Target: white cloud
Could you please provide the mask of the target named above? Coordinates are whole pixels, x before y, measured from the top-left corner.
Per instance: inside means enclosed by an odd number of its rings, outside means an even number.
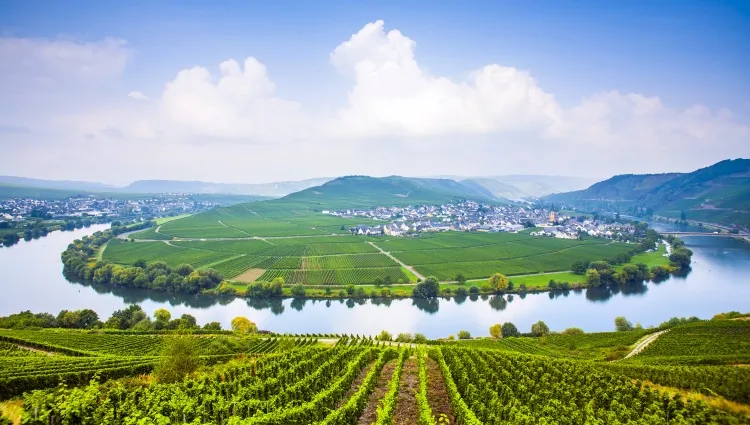
[[[124,40],[113,38],[107,38],[97,41],[81,42],[72,40],[35,38],[15,38],[5,37],[0,39],[0,71],[4,74],[18,74],[35,77],[88,79],[93,78],[107,78],[121,75],[132,53]]]
[[[250,57],[244,61],[243,65],[232,59],[222,62],[219,66],[220,73],[217,80],[207,68],[197,67],[180,71],[174,79],[167,83],[162,98],[162,109],[167,119],[182,132],[200,136],[209,136],[225,138],[249,138],[257,140],[277,140],[295,136],[305,131],[301,126],[306,119],[298,103],[280,98],[275,96],[275,84],[268,78],[266,67],[254,58]]]
[[[132,91],[128,93],[128,97],[129,97],[136,100],[148,100],[148,97],[141,92],[139,91]]]
[[[42,164],[67,164],[75,172],[103,172],[135,179],[151,177],[235,181],[261,181],[343,174],[404,175],[530,173],[604,176],[624,172],[645,172],[694,169],[728,157],[750,156],[750,126],[727,110],[714,110],[698,105],[680,109],[666,104],[659,97],[607,91],[587,96],[571,107],[563,106],[525,70],[493,63],[467,73],[465,79],[452,79],[429,73],[417,62],[416,43],[397,30],[385,31],[383,21],[368,24],[334,49],[328,57],[334,69],[351,83],[346,97],[335,103],[341,107],[327,114],[314,102],[307,105],[280,96],[266,66],[252,56],[243,61],[230,59],[218,64],[218,70],[200,66],[178,71],[149,102],[143,92],[132,91],[125,100],[121,87],[113,87],[111,104],[95,90],[87,101],[67,94],[58,98],[59,105],[44,99],[24,112],[15,111],[2,122],[30,128],[31,134],[6,134],[0,143],[17,151],[24,160],[11,165],[16,174],[35,174]],[[121,73],[131,54],[125,42],[114,39],[81,43],[64,41],[0,39],[0,70],[42,69],[49,78],[111,77]],[[88,155],[80,156],[81,149],[108,159],[92,169]],[[295,64],[311,85],[317,82],[304,73],[304,64]],[[122,151],[135,152],[130,159]],[[208,162],[222,167],[203,167]]]
[[[553,96],[544,92],[527,72],[515,68],[491,64],[473,72],[466,81],[455,82],[443,77],[432,76],[419,66],[414,55],[416,43],[396,30],[385,33],[383,20],[368,24],[330,54],[331,62],[341,74],[353,80],[354,85],[348,95],[348,104],[340,110],[329,128],[334,134],[351,137],[367,137],[391,134],[413,136],[429,136],[466,133],[481,134],[509,131],[545,130],[559,121],[561,112]]]

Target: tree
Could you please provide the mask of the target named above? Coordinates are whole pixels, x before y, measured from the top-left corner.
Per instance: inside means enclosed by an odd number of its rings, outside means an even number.
[[[418,283],[413,290],[413,296],[417,298],[431,298],[439,296],[439,281],[433,276],[431,276],[426,278],[423,282]]]
[[[377,340],[384,341],[392,341],[392,335],[388,332],[384,330],[376,337]]]
[[[300,284],[297,284],[292,287],[291,292],[292,296],[293,296],[297,298],[304,298],[306,295],[306,290],[304,286]]]
[[[232,319],[231,323],[231,327],[234,332],[240,334],[246,334],[257,333],[258,329],[256,324],[245,317],[239,316]]]
[[[138,267],[144,269],[148,268],[147,267],[147,263],[146,260],[142,259],[138,259],[140,260],[136,260],[133,265],[134,267]]]
[[[502,326],[499,324],[494,324],[489,328],[489,332],[492,337],[496,339],[502,338],[503,334],[502,333]]]
[[[174,270],[175,272],[184,277],[190,275],[194,270],[194,268],[189,264],[179,264]]]
[[[203,327],[204,330],[208,330],[217,331],[221,330],[221,325],[219,322],[213,321],[215,322],[210,322],[206,323]]]
[[[531,326],[531,331],[532,335],[537,336],[537,337],[547,335],[549,332],[549,328],[546,324],[546,323],[540,320]]]
[[[572,328],[568,328],[564,330],[561,334],[566,335],[581,335],[585,333],[582,329],[573,327]]]
[[[161,308],[163,309],[157,309],[154,313],[154,317],[156,321],[163,322],[169,322],[171,318],[171,314],[168,310]]]
[[[615,327],[617,331],[628,331],[633,329],[633,327],[632,323],[628,321],[625,317],[621,316],[619,316],[614,319]]]
[[[595,287],[600,285],[601,281],[600,273],[595,269],[591,268],[587,270],[586,275],[586,281],[587,285]]]
[[[393,284],[393,278],[389,275],[387,275],[383,280],[383,282],[382,282],[384,286],[389,287]]]
[[[408,343],[412,341],[413,339],[412,335],[409,333],[399,333],[395,339],[396,342],[401,342]]]
[[[669,257],[670,262],[674,264],[680,268],[685,268],[689,266],[691,262],[692,251],[684,247],[680,247],[675,249]]]
[[[460,330],[457,335],[459,339],[471,339],[471,335],[469,331],[465,330]]]
[[[514,324],[510,322],[507,322],[502,325],[502,336],[505,337],[516,337],[520,335],[520,333],[517,328]]]
[[[427,339],[425,335],[420,333],[415,333],[413,339],[413,341],[414,343],[423,344],[427,342]]]
[[[199,367],[200,363],[199,354],[192,337],[177,337],[167,339],[161,361],[154,370],[154,375],[159,382],[166,383],[172,383],[181,381],[188,375],[194,372]]]
[[[577,261],[572,264],[571,269],[574,274],[582,275],[586,273],[587,268],[588,264],[587,264],[582,261]]]
[[[466,278],[462,273],[458,273],[455,278],[458,284],[463,285],[465,284],[467,279]]]
[[[509,279],[504,275],[499,273],[495,273],[489,278],[488,282],[491,290],[496,291],[503,291],[507,289],[509,284]]]

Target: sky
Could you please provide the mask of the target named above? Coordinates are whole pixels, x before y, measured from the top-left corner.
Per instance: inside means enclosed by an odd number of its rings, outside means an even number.
[[[729,158],[750,157],[750,3],[677,0],[612,2],[580,1],[483,2],[477,1],[376,1],[364,2],[130,1],[126,2],[6,0],[0,6],[0,174],[123,184],[142,178],[254,183],[354,174],[410,176],[536,174],[604,178],[617,174],[689,171]]]

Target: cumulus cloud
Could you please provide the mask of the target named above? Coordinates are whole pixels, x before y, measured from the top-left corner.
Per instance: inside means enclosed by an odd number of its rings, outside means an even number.
[[[121,153],[111,155],[112,147],[138,153],[139,168],[163,178],[254,181],[348,174],[405,175],[456,174],[535,173],[604,176],[622,172],[648,172],[697,168],[728,157],[750,156],[750,125],[727,110],[713,110],[704,106],[674,107],[656,96],[610,90],[587,95],[571,106],[563,106],[548,89],[542,88],[529,71],[502,64],[489,64],[468,72],[466,78],[452,79],[430,73],[418,62],[417,43],[397,30],[386,30],[383,21],[369,23],[331,51],[329,58],[333,69],[351,84],[335,110],[328,112],[315,103],[305,105],[279,95],[272,74],[258,58],[227,61],[179,70],[149,102],[143,92],[131,91],[125,99],[119,86],[112,96],[118,103],[104,107],[87,103],[85,111],[73,108],[68,96],[60,96],[66,108],[41,118],[39,107],[55,108],[45,101],[27,115],[32,119],[8,119],[4,122],[31,127],[41,140],[55,140],[60,149],[39,149],[27,141],[33,137],[1,130],[6,136],[0,140],[40,164],[48,154],[50,163],[83,164],[88,160],[67,146],[80,146],[108,160],[99,164],[102,170],[142,178]],[[113,77],[122,72],[131,53],[125,41],[110,39],[81,43],[65,41],[0,39],[0,78],[4,69],[44,69],[48,75]],[[271,160],[254,161],[250,171],[237,178],[236,171],[257,158],[283,158],[284,168]],[[200,167],[206,163],[222,164],[222,167]],[[33,161],[17,161],[18,168]],[[496,168],[500,157],[504,168]],[[83,165],[80,170],[97,171]],[[587,167],[570,167],[583,162]],[[668,154],[670,166],[663,164]],[[149,151],[148,159],[139,153]]]
[[[561,111],[553,96],[540,88],[528,72],[516,68],[491,64],[474,71],[466,81],[455,82],[443,77],[432,76],[419,66],[414,55],[416,43],[396,30],[385,32],[382,20],[367,25],[345,42],[339,45],[330,55],[331,62],[340,73],[354,82],[348,96],[347,105],[339,110],[330,128],[341,136],[366,137],[388,134],[422,136],[468,133],[483,134],[508,131],[544,131],[561,120]]]
[[[0,41],[0,73],[23,74],[29,76],[42,76],[50,78],[77,78],[82,79],[115,77],[122,73],[132,53],[124,40],[116,38],[107,38],[96,41],[81,42],[73,40],[34,38],[22,38],[2,37]]]
[[[226,138],[249,138],[257,140],[276,140],[295,136],[304,132],[302,125],[308,125],[300,104],[274,96],[275,85],[268,77],[266,67],[253,57],[246,59],[242,65],[232,58],[219,64],[219,74],[217,79],[207,68],[197,67],[180,71],[174,79],[167,83],[161,99],[163,112],[170,123],[179,127],[180,131],[199,135]]]
[[[128,93],[128,97],[137,100],[148,100],[148,97],[141,92],[139,91],[132,91]]]

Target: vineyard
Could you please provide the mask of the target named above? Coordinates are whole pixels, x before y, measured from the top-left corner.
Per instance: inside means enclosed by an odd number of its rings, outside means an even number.
[[[651,364],[750,364],[750,321],[744,320],[713,320],[705,322],[698,322],[677,327],[662,335],[639,355],[628,361],[636,363]]]
[[[157,240],[146,240],[145,235],[140,242],[111,241],[104,251],[103,258],[114,263],[130,265],[141,259],[165,261],[171,267],[186,263],[196,268],[205,267],[214,268],[226,278],[234,278],[251,269],[255,279],[264,280],[282,276],[288,284],[330,285],[371,284],[376,280],[390,277],[394,282],[415,280],[410,273],[402,273],[399,264],[380,252],[378,248],[390,253],[400,261],[415,268],[423,276],[433,275],[442,280],[452,280],[459,272],[468,278],[484,278],[498,272],[508,275],[515,275],[568,270],[573,262],[609,258],[632,249],[628,245],[593,239],[582,241],[531,237],[526,234],[498,233],[447,233],[427,235],[414,239],[344,235],[304,236],[307,232],[289,235],[289,229],[328,223],[336,217],[278,211],[249,211],[243,206],[235,206],[168,222],[160,228]],[[222,230],[214,236],[207,235],[214,225],[199,229],[199,224],[214,219]],[[196,227],[197,236],[169,229],[187,229],[187,225]],[[165,241],[173,236],[194,238]],[[261,208],[261,204],[253,204],[253,208]],[[229,231],[235,236],[226,236]]]
[[[632,347],[647,331],[637,331],[584,334],[550,334],[540,338],[520,337],[458,341],[430,341],[425,345],[391,343],[359,335],[312,335],[238,338],[230,335],[202,334],[182,336],[194,340],[204,368],[176,383],[121,378],[150,374],[163,357],[162,348],[169,335],[61,330],[0,330],[0,397],[5,399],[23,394],[23,423],[40,424],[222,423],[227,424],[467,424],[711,424],[730,425],[750,423],[750,369],[736,366],[652,365],[630,361],[611,362],[580,353],[592,349],[595,353],[622,345]],[[676,335],[666,342],[688,348],[706,332],[722,332],[746,343],[745,321],[720,320],[677,326],[661,336]],[[696,343],[689,354],[703,359],[714,350]],[[708,398],[699,400],[692,393]]]
[[[160,335],[110,334],[61,330],[0,330],[0,399],[15,396],[29,390],[53,387],[60,383],[75,386],[85,385],[96,376],[101,381],[129,376],[150,373],[158,362],[168,336]],[[241,353],[245,355],[258,355],[295,347],[302,347],[315,344],[316,338],[238,338],[219,335],[200,335],[191,337],[200,356],[206,364],[226,361]]]

